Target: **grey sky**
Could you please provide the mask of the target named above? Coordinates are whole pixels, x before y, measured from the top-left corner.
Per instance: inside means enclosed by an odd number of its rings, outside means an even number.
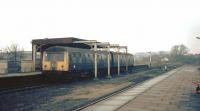
[[[182,43],[185,44],[194,52],[200,51],[200,40],[195,39],[195,36],[200,36],[200,1],[196,0],[5,0],[0,1],[0,33],[1,41],[0,48],[5,47],[13,42],[21,45],[27,50],[31,50],[31,46],[30,42],[32,39],[66,37],[79,37],[85,39],[95,39],[104,42],[118,43],[122,45],[128,45],[130,52],[135,52],[169,50],[173,45]]]

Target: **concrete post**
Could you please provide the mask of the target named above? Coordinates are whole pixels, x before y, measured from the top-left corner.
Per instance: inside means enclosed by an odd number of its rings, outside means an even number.
[[[135,55],[133,55],[133,65],[135,65]]]
[[[108,76],[106,77],[111,78],[110,71],[110,45],[107,46],[108,56],[107,54],[108,58]]]
[[[36,45],[34,44],[32,44],[32,55],[33,67],[33,71],[35,71],[36,65]]]
[[[152,58],[151,51],[150,53],[150,57],[149,68],[151,68],[151,64]]]
[[[42,70],[43,66],[43,55],[42,48],[42,44],[40,47],[40,70]]]
[[[94,51],[95,53],[94,58],[95,64],[94,62],[95,69],[94,70],[95,74],[95,78],[93,79],[98,80],[97,69],[97,43],[94,43]]]
[[[126,70],[128,73],[128,50],[126,46]]]
[[[120,75],[120,53],[119,52],[120,48],[118,46],[117,51],[118,57],[117,55],[118,61],[118,75]]]

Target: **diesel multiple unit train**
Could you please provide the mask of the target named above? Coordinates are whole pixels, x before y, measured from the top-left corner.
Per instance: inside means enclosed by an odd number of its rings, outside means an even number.
[[[52,46],[54,47],[47,48],[43,53],[42,69],[43,73],[49,75],[54,76],[61,75],[70,77],[85,76],[94,76],[94,50],[87,49],[75,48],[63,46]],[[97,51],[97,56],[98,76],[105,75],[107,74],[107,70],[108,60],[107,55],[108,57],[108,52],[106,51]],[[119,53],[120,57],[120,71],[123,72],[126,70],[126,63],[127,65],[129,70],[132,70],[134,66],[134,58],[132,54]],[[116,73],[118,68],[118,53],[114,52],[110,52],[110,65],[111,73]]]

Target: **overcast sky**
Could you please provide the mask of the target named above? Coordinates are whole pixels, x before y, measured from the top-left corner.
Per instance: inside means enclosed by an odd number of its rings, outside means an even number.
[[[105,42],[117,43],[128,46],[130,52],[140,52],[168,50],[174,45],[179,44],[184,44],[188,46],[192,52],[200,52],[200,40],[195,39],[195,36],[200,36],[200,0],[1,0],[0,3],[0,49],[12,43],[17,43],[24,47],[25,50],[31,50],[31,39],[48,38],[71,37],[76,37],[84,39],[90,39]]]

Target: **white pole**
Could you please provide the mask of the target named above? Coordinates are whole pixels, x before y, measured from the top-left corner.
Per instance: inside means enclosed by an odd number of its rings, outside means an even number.
[[[151,55],[152,57],[151,52],[148,53],[150,53],[150,57],[149,68],[151,68],[151,63],[152,59]]]
[[[94,63],[95,66],[95,70],[94,68],[95,72],[95,78],[93,79],[98,80],[97,69],[97,45],[98,44],[94,43],[94,50],[95,54],[94,58],[95,60],[95,65]]]
[[[118,75],[120,75],[120,53],[119,52],[120,48],[118,47],[117,51],[118,57]]]
[[[37,45],[33,44],[33,48],[32,51],[33,49],[32,54],[33,52],[32,56],[34,57],[32,57],[33,61],[32,59],[33,63],[33,71],[35,71],[36,65],[36,46]]]
[[[108,56],[107,54],[108,58],[108,76],[106,77],[111,78],[110,71],[110,45],[107,46]]]
[[[128,73],[128,50],[126,46],[126,70]]]

